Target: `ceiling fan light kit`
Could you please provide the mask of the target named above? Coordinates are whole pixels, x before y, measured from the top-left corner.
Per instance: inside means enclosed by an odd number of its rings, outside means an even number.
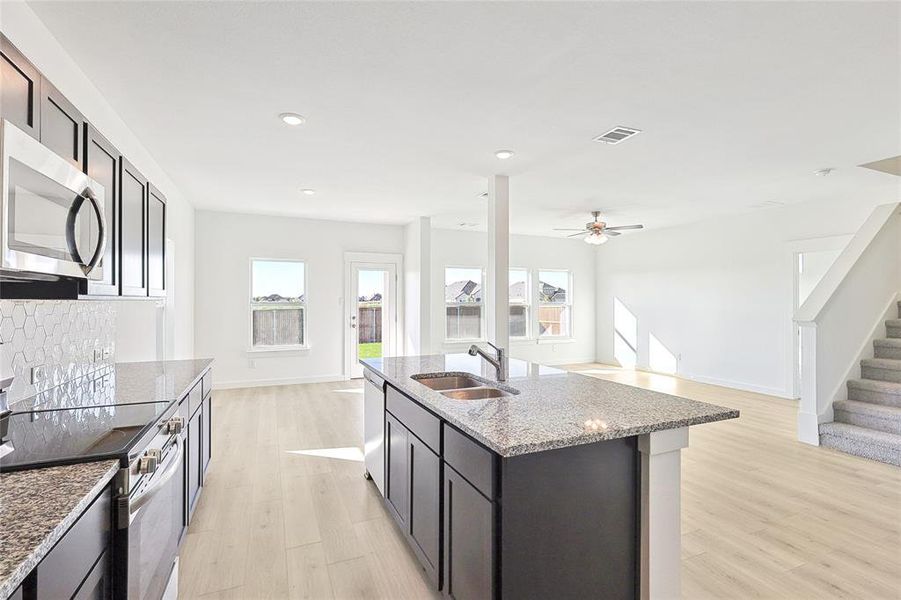
[[[583,241],[592,245],[600,245],[606,243],[610,237],[620,236],[622,230],[634,230],[644,228],[641,224],[608,227],[606,222],[600,220],[601,211],[592,211],[593,221],[588,222],[583,229],[555,229],[555,231],[576,231],[577,233],[571,234],[565,237],[573,237],[584,236]]]

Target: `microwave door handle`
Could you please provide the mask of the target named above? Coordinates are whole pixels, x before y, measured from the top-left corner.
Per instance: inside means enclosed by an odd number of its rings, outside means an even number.
[[[83,270],[85,265],[78,248],[75,232],[77,217],[85,198],[82,194],[77,194],[69,209],[66,224],[66,238],[68,250],[73,259],[82,266]]]
[[[106,241],[106,229],[101,207],[93,192],[90,188],[86,188],[82,194],[82,197],[86,198],[91,202],[98,225],[98,242],[94,253],[90,261],[84,266],[85,270],[85,274],[89,274],[97,265],[102,258],[105,252]]]

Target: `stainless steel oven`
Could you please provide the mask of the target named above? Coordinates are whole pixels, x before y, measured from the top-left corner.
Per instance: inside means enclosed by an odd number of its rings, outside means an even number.
[[[5,279],[36,279],[60,276],[101,280],[106,236],[103,187],[68,162],[8,121],[2,120],[0,124],[0,212],[0,270]]]
[[[182,406],[174,405],[163,417],[153,431],[136,448],[128,467],[121,470],[118,482],[120,494],[117,500],[117,540],[119,572],[114,596],[136,600],[159,600],[170,595],[177,587],[177,564],[179,548],[185,529],[186,518],[186,433]]]

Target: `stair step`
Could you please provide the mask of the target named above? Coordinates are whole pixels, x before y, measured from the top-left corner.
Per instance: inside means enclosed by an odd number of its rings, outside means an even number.
[[[874,348],[876,358],[901,359],[901,338],[888,338],[886,339],[878,339],[874,340]]]
[[[901,435],[866,428],[844,423],[835,422],[820,424],[820,444],[850,454],[894,465],[901,466]]]
[[[847,381],[848,400],[851,400],[901,408],[901,384],[893,382],[865,379],[857,379]]]
[[[885,358],[861,359],[861,377],[864,379],[877,380],[901,383],[901,360]]]
[[[885,321],[886,330],[888,338],[901,338],[901,319],[891,319]]]
[[[833,405],[836,422],[840,422],[880,431],[901,435],[901,408],[900,408],[850,400],[846,401],[837,401]]]

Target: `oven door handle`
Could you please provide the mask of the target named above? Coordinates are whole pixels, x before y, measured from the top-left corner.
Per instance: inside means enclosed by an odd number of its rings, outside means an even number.
[[[179,470],[184,454],[184,443],[180,437],[175,437],[175,444],[177,448],[175,457],[165,471],[159,475],[155,482],[139,496],[129,502],[129,511],[132,516],[142,507],[150,501],[168,482]]]
[[[91,273],[103,256],[105,251],[106,241],[106,229],[101,206],[90,188],[86,188],[83,192],[77,196],[70,208],[67,216],[66,231],[67,246],[71,255],[80,264],[85,275]],[[75,233],[75,229],[78,212],[86,199],[90,201],[98,224],[98,244],[89,262],[85,263],[78,249]]]

